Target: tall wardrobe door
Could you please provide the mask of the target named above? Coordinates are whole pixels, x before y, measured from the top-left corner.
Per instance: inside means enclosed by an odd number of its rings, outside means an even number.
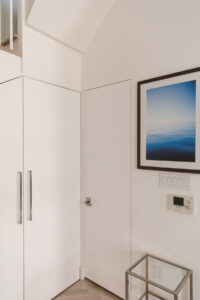
[[[25,79],[24,86],[24,136],[25,158],[24,164],[25,184],[25,284],[25,300],[50,300],[73,283],[79,279],[80,253],[80,97],[79,93],[74,92],[61,88],[29,79]]]
[[[0,298],[3,300],[23,300],[23,236],[22,213],[22,188],[23,150],[23,135],[22,102],[22,86],[21,79],[17,79],[0,85]]]

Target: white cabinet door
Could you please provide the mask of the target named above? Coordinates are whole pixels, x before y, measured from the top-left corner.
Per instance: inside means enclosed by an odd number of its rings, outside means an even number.
[[[20,198],[20,174],[18,173],[23,171],[23,139],[22,90],[22,86],[21,79],[17,79],[0,85],[0,298],[4,300],[23,300],[23,225],[21,224],[22,218],[22,210]],[[22,176],[21,178],[21,185],[22,183]]]
[[[131,168],[130,153],[130,82],[127,81],[122,83],[116,84],[86,92],[84,98],[85,120],[84,157],[85,197],[91,197],[92,206],[85,206],[85,273],[86,277],[116,294],[124,298],[125,294],[124,272],[130,263],[130,172]]]
[[[24,142],[25,154],[24,163],[25,191],[25,300],[49,300],[65,289],[79,279],[80,255],[80,94],[61,88],[29,79],[25,79],[24,84]],[[31,174],[28,170],[32,172],[32,220],[30,220],[30,196],[31,190],[30,186]]]

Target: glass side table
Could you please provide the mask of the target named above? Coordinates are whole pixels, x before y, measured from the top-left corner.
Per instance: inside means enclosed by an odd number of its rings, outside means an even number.
[[[186,268],[170,262],[152,255],[146,254],[132,266],[126,271],[126,300],[129,300],[129,281],[130,277],[140,279],[144,284],[144,293],[137,299],[140,300],[144,299],[148,300],[150,295],[162,300],[167,300],[165,298],[154,291],[154,289],[166,292],[174,296],[174,300],[178,300],[178,296],[181,291],[189,279],[190,285],[190,291],[189,289],[190,300],[193,300],[193,274],[192,270]],[[156,287],[153,289],[149,287]]]

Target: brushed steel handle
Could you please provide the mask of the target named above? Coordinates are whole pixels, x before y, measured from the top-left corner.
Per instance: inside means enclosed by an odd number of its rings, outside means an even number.
[[[18,175],[18,179],[19,189],[18,188],[19,194],[18,200],[19,204],[19,207],[18,212],[19,210],[18,217],[18,221],[17,219],[18,224],[22,224],[22,220],[23,222],[22,217],[23,217],[22,214],[22,208],[23,210],[22,203],[22,196],[23,198],[22,191],[22,172],[18,172],[17,175]]]
[[[92,202],[90,197],[86,197],[86,200],[84,201],[85,205],[89,207],[92,206]]]
[[[29,185],[28,183],[29,187],[29,214],[28,218],[31,222],[33,219],[32,204],[33,204],[32,191],[32,171],[30,170],[28,171],[29,179]]]

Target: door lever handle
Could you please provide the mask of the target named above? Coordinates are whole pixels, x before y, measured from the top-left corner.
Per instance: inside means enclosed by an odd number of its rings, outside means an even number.
[[[86,197],[86,200],[84,201],[85,205],[89,207],[92,206],[91,198],[90,197]]]

